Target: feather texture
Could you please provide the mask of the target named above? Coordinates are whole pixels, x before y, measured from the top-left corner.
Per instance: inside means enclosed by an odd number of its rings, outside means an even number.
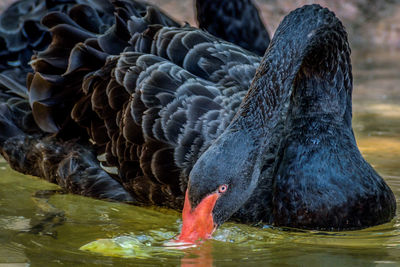
[[[237,46],[223,41],[209,34],[189,26],[182,27],[155,8],[134,2],[114,1],[115,24],[105,31],[101,13],[90,5],[80,4],[70,7],[69,12],[52,12],[45,16],[42,21],[52,34],[52,41],[47,49],[34,55],[31,65],[35,72],[28,81],[30,107],[35,121],[43,132],[54,133],[64,139],[83,138],[80,128],[85,130],[87,137],[93,144],[93,152],[100,156],[101,166],[136,199],[142,202],[181,208],[189,172],[201,154],[220,134],[228,125],[236,112],[261,59]],[[149,195],[137,188],[147,188]]]
[[[34,55],[31,62],[34,73],[27,76],[28,92],[17,77],[23,70],[11,67],[0,75],[0,151],[14,169],[44,178],[59,184],[68,191],[88,196],[127,202],[182,208],[186,191],[186,204],[194,208],[209,196],[219,194],[212,212],[211,230],[231,217],[248,223],[262,222],[313,229],[356,229],[385,222],[394,217],[395,200],[392,192],[382,179],[362,157],[357,148],[351,125],[351,103],[352,79],[349,47],[345,30],[333,13],[317,5],[306,6],[290,13],[283,21],[263,58],[201,30],[186,25],[180,26],[156,8],[134,1],[113,1],[114,23],[106,30],[104,17],[95,5],[78,4],[70,8],[68,13],[57,11],[44,16],[43,22],[52,34],[52,40],[48,48]],[[354,186],[336,187],[342,180],[352,181]],[[327,192],[319,203],[315,197],[322,192]],[[312,141],[314,137],[322,143],[317,148]],[[332,175],[333,166],[341,170]]]

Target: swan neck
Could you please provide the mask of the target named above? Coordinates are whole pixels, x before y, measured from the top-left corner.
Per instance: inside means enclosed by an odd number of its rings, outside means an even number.
[[[346,117],[347,121],[351,123],[351,104],[352,82],[350,51],[346,33],[343,26],[333,13],[317,5],[313,5],[296,10],[286,17],[277,30],[265,54],[248,91],[232,123],[240,128],[249,130],[255,133],[269,138],[268,132],[277,127],[288,115],[289,107],[303,105],[304,109],[298,109],[299,112],[317,112],[322,111],[327,103],[336,102],[330,107],[335,111]],[[304,13],[310,13],[306,17]]]

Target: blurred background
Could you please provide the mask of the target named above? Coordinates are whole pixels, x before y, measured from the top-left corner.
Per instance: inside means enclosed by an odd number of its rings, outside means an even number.
[[[351,43],[356,46],[376,46],[388,48],[400,48],[400,0],[297,0],[253,0],[258,6],[261,11],[265,23],[271,35],[272,35],[283,17],[292,10],[303,5],[313,3],[318,3],[334,11],[343,22],[347,29]],[[147,0],[160,7],[177,19],[188,22],[192,25],[197,25],[194,16],[194,7],[193,0]],[[0,12],[10,4],[17,0],[0,0]]]

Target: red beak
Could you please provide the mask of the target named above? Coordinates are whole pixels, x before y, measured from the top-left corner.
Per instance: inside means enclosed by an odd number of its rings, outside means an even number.
[[[215,227],[213,219],[212,212],[216,202],[219,197],[219,193],[214,193],[209,195],[202,200],[194,210],[192,210],[188,195],[188,189],[186,192],[184,207],[182,213],[183,224],[182,226],[181,233],[176,241],[177,242],[190,243],[194,243],[200,239],[204,240],[210,238],[216,227]]]

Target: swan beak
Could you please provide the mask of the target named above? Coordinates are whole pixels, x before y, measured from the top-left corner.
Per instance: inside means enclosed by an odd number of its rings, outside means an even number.
[[[182,217],[183,223],[181,233],[176,241],[176,242],[189,243],[194,243],[200,240],[205,240],[211,237],[212,233],[216,230],[216,226],[214,223],[212,212],[216,202],[220,195],[219,193],[214,193],[207,196],[199,203],[193,210],[190,203],[187,189],[186,193],[184,207],[182,213]]]

